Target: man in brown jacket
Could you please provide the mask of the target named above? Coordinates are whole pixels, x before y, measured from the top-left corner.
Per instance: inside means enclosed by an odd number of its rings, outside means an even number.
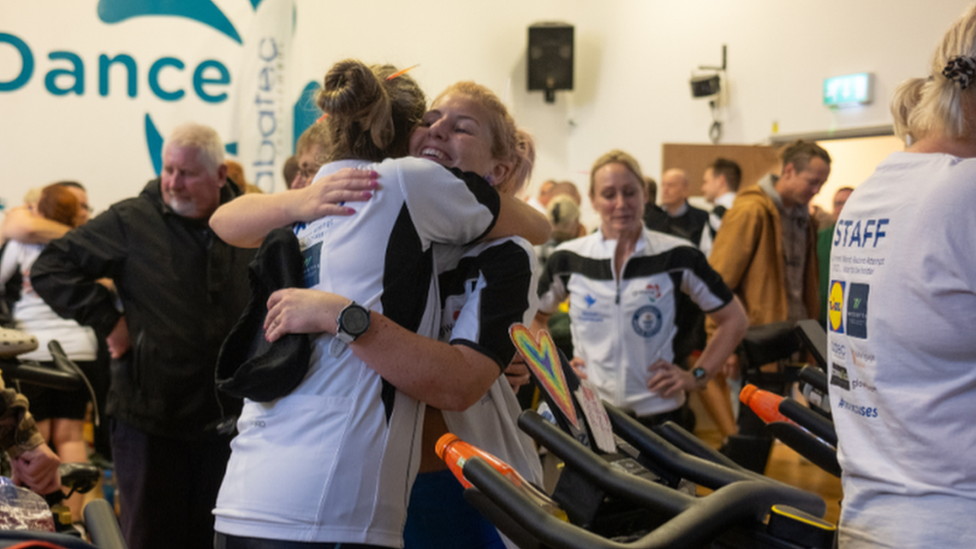
[[[744,304],[751,326],[780,321],[796,321],[808,318],[818,318],[820,308],[818,283],[819,279],[816,246],[816,226],[809,217],[808,204],[829,177],[831,159],[826,151],[814,143],[797,141],[783,151],[782,176],[768,175],[756,185],[742,190],[723,218],[721,228],[717,233],[709,259],[712,266]],[[724,373],[730,377],[738,377],[739,363],[734,356],[727,361]],[[724,378],[717,382],[720,389],[724,384]],[[710,387],[708,393],[717,394]]]

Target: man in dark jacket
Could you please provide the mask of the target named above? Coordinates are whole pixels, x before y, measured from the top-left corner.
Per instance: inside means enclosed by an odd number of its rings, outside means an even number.
[[[670,169],[663,174],[660,187],[662,207],[646,207],[644,219],[646,225],[649,229],[667,233],[687,239],[696,247],[700,245],[703,233],[708,222],[708,213],[689,204],[687,199],[690,195],[690,187],[686,173],[679,169]]]
[[[122,524],[128,547],[213,547],[213,518],[211,513],[229,454],[230,429],[241,404],[219,396],[214,387],[214,370],[220,345],[242,312],[248,297],[247,266],[254,252],[231,247],[219,239],[208,226],[208,219],[219,205],[236,197],[237,191],[227,183],[222,145],[215,131],[205,126],[189,124],[176,128],[164,144],[162,177],[149,182],[138,197],[121,201],[95,219],[48,245],[33,266],[32,281],[38,293],[60,314],[105,333],[113,359],[108,411],[112,418],[112,446],[122,509]],[[96,280],[113,279],[124,311],[117,310],[113,294]]]

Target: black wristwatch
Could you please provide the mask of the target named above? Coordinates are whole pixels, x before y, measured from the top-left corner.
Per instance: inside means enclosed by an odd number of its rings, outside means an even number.
[[[370,326],[370,311],[357,303],[352,302],[339,313],[336,321],[337,325],[337,330],[335,337],[340,341],[347,344],[351,343],[368,330]]]
[[[697,384],[702,384],[707,381],[707,373],[705,369],[701,367],[695,367],[691,372]]]

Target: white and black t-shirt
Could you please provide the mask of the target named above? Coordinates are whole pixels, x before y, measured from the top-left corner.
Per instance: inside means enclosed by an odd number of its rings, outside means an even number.
[[[976,214],[976,159],[962,159],[948,155],[897,152],[888,157],[850,197],[835,227],[831,249],[827,320],[831,406],[839,440],[839,460],[843,470],[843,499],[840,529],[841,548],[894,547],[972,547],[976,541],[976,363]]]
[[[722,308],[733,300],[733,294],[711,267],[702,253],[683,239],[644,229],[632,255],[622,267],[620,280],[616,279],[613,262],[617,241],[604,239],[601,231],[562,244],[550,257],[540,285],[540,311],[554,313],[562,301],[569,296],[571,329],[575,354],[585,360],[585,371],[603,399],[643,417],[677,409],[684,401],[684,394],[666,399],[648,390],[646,384],[650,376],[649,366],[661,358],[672,363],[674,356],[675,319],[679,294],[684,291],[706,313]]]
[[[328,333],[315,338],[310,370],[304,381],[289,395],[271,403],[245,402],[227,471],[215,510],[217,531],[238,536],[300,541],[359,543],[400,547],[410,487],[419,465],[423,404],[397,391]],[[316,179],[350,166],[377,171],[381,187],[369,201],[357,203],[355,215],[328,217],[294,227],[306,258],[305,272],[307,287],[345,296],[422,335],[436,338],[440,311],[433,268],[432,243],[463,245],[478,239],[491,230],[498,213],[498,196],[480,177],[464,182],[442,166],[423,159],[405,158],[374,164],[356,161],[335,162],[322,167]]]
[[[441,302],[443,307],[440,337],[442,341],[469,346],[496,361],[503,371],[517,352],[508,334],[509,327],[514,323],[530,324],[538,307],[536,292],[538,280],[535,256],[531,245],[522,238],[512,237],[475,245],[465,249],[436,246],[434,251],[438,266]],[[482,399],[463,412],[441,411],[449,430],[460,438],[485,450],[511,465],[527,480],[542,484],[542,468],[532,440],[518,428],[516,422],[521,409],[515,396],[504,375],[500,375]]]

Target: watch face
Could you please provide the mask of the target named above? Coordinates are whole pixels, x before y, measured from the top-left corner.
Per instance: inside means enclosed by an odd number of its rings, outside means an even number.
[[[700,380],[704,378],[706,376],[706,372],[703,368],[699,367],[698,367],[692,370],[693,375],[696,380]]]
[[[342,316],[342,327],[345,332],[356,335],[364,333],[369,328],[369,311],[359,307],[354,307],[345,310]]]

